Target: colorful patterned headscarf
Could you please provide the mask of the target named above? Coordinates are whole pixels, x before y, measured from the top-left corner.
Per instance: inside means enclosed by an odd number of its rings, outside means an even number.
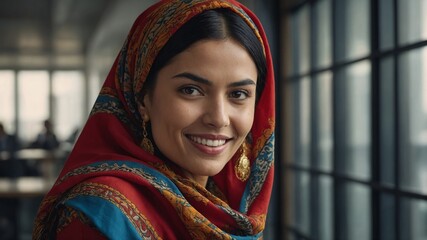
[[[87,122],[57,181],[42,203],[37,216],[33,235],[33,239],[45,239],[54,236],[76,218],[91,226],[105,237],[111,239],[260,239],[264,228],[273,182],[274,134],[274,81],[272,61],[268,44],[264,31],[257,17],[245,7],[233,0],[165,0],[157,3],[142,13],[136,20],[123,47],[118,55],[97,99]],[[192,17],[204,11],[219,8],[226,8],[232,10],[245,20],[258,37],[264,48],[267,65],[265,86],[256,106],[253,126],[251,130],[252,143],[248,151],[251,164],[251,170],[249,178],[243,182],[236,176],[234,167],[238,158],[238,152],[226,165],[220,173],[210,178],[206,188],[179,174],[158,157],[144,151],[140,146],[142,121],[137,105],[138,97],[141,93],[144,82],[156,57],[160,50],[177,30]]]

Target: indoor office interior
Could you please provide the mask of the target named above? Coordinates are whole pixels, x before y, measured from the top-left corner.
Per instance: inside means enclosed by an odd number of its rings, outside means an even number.
[[[273,57],[276,79],[276,107],[275,180],[265,232],[264,239],[314,240],[422,240],[427,239],[427,0],[240,0],[258,15],[266,30]],[[0,6],[0,120],[5,131],[14,141],[13,154],[3,149],[0,154],[0,239],[31,239],[32,222],[42,198],[53,183],[86,120],[103,82],[136,17],[156,0],[1,0]],[[36,145],[38,137],[47,130],[55,135],[56,144]]]

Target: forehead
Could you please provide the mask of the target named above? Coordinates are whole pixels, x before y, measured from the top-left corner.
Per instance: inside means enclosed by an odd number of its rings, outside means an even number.
[[[231,39],[225,39],[223,40],[205,40],[199,41],[193,44],[188,48],[171,59],[171,60],[159,73],[163,72],[174,73],[189,72],[207,77],[211,77],[211,80],[224,79],[231,81],[245,79],[251,79],[256,82],[257,76],[257,70],[254,62],[245,48],[235,41]]]

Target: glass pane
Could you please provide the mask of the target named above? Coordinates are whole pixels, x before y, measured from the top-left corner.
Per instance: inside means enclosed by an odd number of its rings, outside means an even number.
[[[336,1],[336,13],[335,11],[336,19],[335,18],[336,26],[336,45],[335,45],[337,61],[341,61],[359,58],[368,55],[370,52],[370,0],[343,0],[341,1]]]
[[[333,181],[331,177],[319,177],[319,201],[317,207],[319,210],[319,216],[318,221],[319,225],[318,228],[319,236],[315,239],[324,240],[334,239],[333,230],[333,209],[334,205],[333,198]]]
[[[370,75],[371,69],[369,61],[364,61],[353,65],[337,72],[337,79],[336,83],[337,87],[336,94],[337,114],[336,127],[338,132],[336,142],[338,158],[337,163],[337,170],[345,174],[362,179],[368,180],[371,175],[370,161],[371,149],[371,92]]]
[[[316,152],[315,156],[318,163],[316,164],[319,169],[326,171],[332,171],[333,151],[333,125],[332,86],[332,75],[329,71],[318,75],[314,82],[316,85],[316,90],[317,92],[315,102],[315,112],[317,116],[314,116],[316,128],[317,141]]]
[[[395,232],[395,207],[396,209],[394,196],[389,194],[382,194],[380,198],[380,222],[381,230],[380,232],[381,240],[394,240],[396,239]]]
[[[393,47],[394,45],[394,11],[393,12],[394,6],[394,1],[392,0],[380,0],[379,3],[380,4],[379,9],[379,28],[378,28],[380,32],[379,37],[379,41],[380,49],[383,50],[389,49]]]
[[[380,64],[380,73],[381,75],[380,84],[380,149],[381,159],[380,178],[383,183],[390,185],[394,185],[395,178],[394,174],[395,168],[395,130],[395,92],[394,61],[391,57],[382,60]]]
[[[296,228],[305,235],[309,235],[310,231],[309,232],[310,224],[310,175],[305,172],[296,171],[294,173],[293,202],[294,202],[293,209],[293,222]]]
[[[43,128],[43,121],[49,117],[49,76],[47,71],[20,71],[18,74],[18,93],[19,103],[18,107],[19,121],[19,136],[22,141],[27,142],[32,141]]]
[[[296,213],[295,212],[294,202],[295,198],[294,191],[297,191],[293,188],[296,186],[294,173],[296,172],[293,169],[285,168],[283,176],[284,181],[285,185],[284,192],[285,192],[282,196],[285,201],[284,211],[283,214],[285,222],[285,226],[290,226],[293,228],[295,227],[295,223],[294,221]]]
[[[294,142],[293,140],[294,148],[294,158],[295,164],[308,167],[310,164],[310,117],[311,113],[310,102],[311,101],[310,94],[310,78],[303,78],[297,82],[293,83],[294,87],[293,96],[294,100],[293,111],[294,115],[293,126]]]
[[[340,229],[342,236],[338,239],[354,240],[367,239],[371,239],[371,216],[370,193],[370,189],[366,186],[359,184],[354,183],[350,183],[345,185],[345,202],[340,211],[340,217],[343,221],[338,222],[338,226]]]
[[[293,65],[292,70],[292,74],[294,75],[308,72],[310,65],[310,38],[309,9],[307,4],[306,6],[302,8],[293,15],[291,19],[292,49],[292,63]]]
[[[53,102],[55,129],[58,138],[64,140],[69,140],[74,143],[73,134],[81,128],[84,120],[84,116],[87,113],[83,113],[84,99],[84,81],[82,72],[78,71],[59,71],[53,73],[52,77],[53,83]]]
[[[13,71],[2,70],[4,71],[0,71],[0,122],[4,125],[5,131],[9,134],[13,134],[15,130],[15,106],[16,108],[15,101],[15,75]]]
[[[400,121],[400,154],[401,164],[399,168],[401,171],[401,187],[409,190],[418,191],[423,193],[427,193],[427,104],[427,47],[414,50],[402,55],[399,61],[400,70],[399,79],[399,83],[400,97],[399,101]]]
[[[398,25],[399,29],[399,44],[402,45],[408,44],[427,39],[427,1],[423,0],[398,0],[398,7],[399,21]]]
[[[332,42],[331,17],[331,0],[321,0],[314,3],[313,13],[314,15],[314,32],[315,56],[314,63],[316,68],[320,68],[329,66],[331,64],[332,54],[331,46]]]
[[[400,222],[401,228],[401,239],[422,240],[427,239],[427,230],[426,226],[427,212],[427,203],[425,200],[407,199],[403,199],[402,203],[402,207],[400,210],[401,218]]]
[[[295,234],[292,232],[288,231],[287,230],[285,239],[290,240],[299,240]]]

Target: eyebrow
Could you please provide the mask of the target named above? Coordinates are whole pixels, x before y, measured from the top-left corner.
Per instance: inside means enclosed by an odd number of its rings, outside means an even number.
[[[210,86],[214,85],[213,84],[213,82],[209,80],[191,73],[185,72],[183,73],[178,74],[172,77],[174,78],[178,78],[182,77],[183,78],[187,78],[196,82]],[[248,85],[256,85],[256,84],[253,80],[249,79],[243,79],[243,80],[235,82],[229,84],[228,87],[236,87]]]

